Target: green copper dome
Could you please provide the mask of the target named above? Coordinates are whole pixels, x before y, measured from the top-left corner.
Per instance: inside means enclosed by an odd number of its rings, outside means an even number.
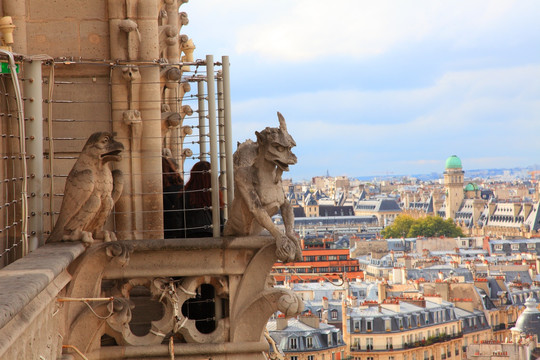
[[[445,168],[448,169],[453,169],[462,168],[462,164],[460,159],[455,155],[453,155],[447,159]]]
[[[476,184],[472,183],[468,183],[466,187],[465,186],[465,191],[476,191],[478,190],[478,186]]]

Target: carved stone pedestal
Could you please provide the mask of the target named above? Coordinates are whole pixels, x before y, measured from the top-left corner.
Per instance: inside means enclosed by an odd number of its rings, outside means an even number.
[[[74,346],[91,359],[142,358],[170,358],[173,352],[176,359],[199,359],[203,356],[214,359],[264,359],[263,351],[269,350],[263,335],[266,323],[272,314],[279,310],[289,316],[297,315],[303,308],[302,300],[289,290],[273,287],[269,273],[276,259],[273,237],[260,237],[149,240],[139,241],[123,241],[94,245],[72,265],[73,278],[67,290],[66,298],[89,300],[64,302],[62,309],[66,318],[66,335],[64,344]],[[90,298],[104,298],[99,301],[91,301]]]

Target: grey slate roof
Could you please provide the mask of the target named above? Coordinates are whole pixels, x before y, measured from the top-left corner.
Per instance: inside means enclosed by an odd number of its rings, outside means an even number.
[[[360,211],[371,211],[378,212],[393,211],[391,212],[398,211],[402,211],[399,205],[395,199],[385,198],[377,198],[379,199],[360,200],[357,202],[354,209]]]
[[[277,330],[277,321],[274,319],[269,320],[266,326],[270,335],[280,350],[287,353],[294,352],[317,351],[343,346],[345,345],[340,330],[328,324],[320,323],[318,329],[311,327],[294,318],[288,320],[288,326],[282,330]],[[309,345],[308,338],[311,338],[311,348]],[[329,343],[329,336],[331,339],[331,343]],[[292,343],[290,339],[295,339]]]
[[[422,278],[426,279],[428,281],[434,281],[439,279],[439,272],[442,272],[444,275],[444,279],[450,277],[451,275],[456,276],[463,276],[466,282],[473,282],[473,277],[470,271],[466,268],[460,268],[462,267],[454,268],[448,265],[443,266],[436,266],[428,268],[420,269],[407,269],[407,275],[408,279],[412,280],[416,280]]]

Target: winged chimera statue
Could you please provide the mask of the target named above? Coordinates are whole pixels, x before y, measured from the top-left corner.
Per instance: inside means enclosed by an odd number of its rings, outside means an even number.
[[[231,235],[242,236],[259,234],[262,228],[266,228],[275,239],[277,248],[276,255],[283,262],[289,262],[302,259],[302,250],[293,228],[294,217],[292,208],[284,193],[282,186],[282,173],[289,170],[289,165],[296,164],[297,159],[291,150],[296,144],[292,136],[288,134],[284,117],[278,111],[279,128],[266,128],[260,132],[256,132],[257,142],[247,140],[239,145],[233,159],[235,171],[234,175],[235,195],[223,235]],[[285,228],[285,235],[276,227],[271,218],[280,209]]]
[[[121,153],[124,148],[123,144],[115,140],[112,134],[107,132],[96,132],[89,137],[67,178],[59,217],[51,234],[46,242],[69,241],[76,241],[81,240],[87,244],[93,243],[94,237],[107,241],[116,240],[115,234],[102,229],[115,203],[121,195],[123,188],[122,174],[120,170],[111,171],[108,162],[121,160]]]

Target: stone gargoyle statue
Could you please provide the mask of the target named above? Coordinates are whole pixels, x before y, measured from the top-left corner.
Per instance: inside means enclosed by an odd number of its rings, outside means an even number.
[[[289,170],[289,165],[296,164],[297,159],[291,150],[296,144],[293,138],[289,135],[284,117],[278,111],[279,128],[266,127],[262,132],[256,132],[257,142],[249,140],[239,144],[233,158],[235,171],[234,175],[235,195],[224,231],[225,236],[233,235],[237,236],[256,235],[260,233],[263,228],[267,229],[274,238],[277,246],[276,255],[283,263],[302,259],[302,251],[299,240],[296,236],[293,229],[294,217],[292,208],[284,193],[282,186],[282,173]],[[273,222],[271,217],[281,210],[285,231],[284,235]]]
[[[118,161],[122,160],[121,153],[124,148],[123,144],[115,140],[112,134],[108,132],[96,132],[89,137],[66,180],[64,195],[59,216],[47,242],[70,241],[81,241],[86,244],[90,244],[94,241],[94,237],[106,241],[116,241],[116,234],[102,229],[115,203],[121,195],[123,188],[122,172],[118,170],[111,171],[109,161]]]

